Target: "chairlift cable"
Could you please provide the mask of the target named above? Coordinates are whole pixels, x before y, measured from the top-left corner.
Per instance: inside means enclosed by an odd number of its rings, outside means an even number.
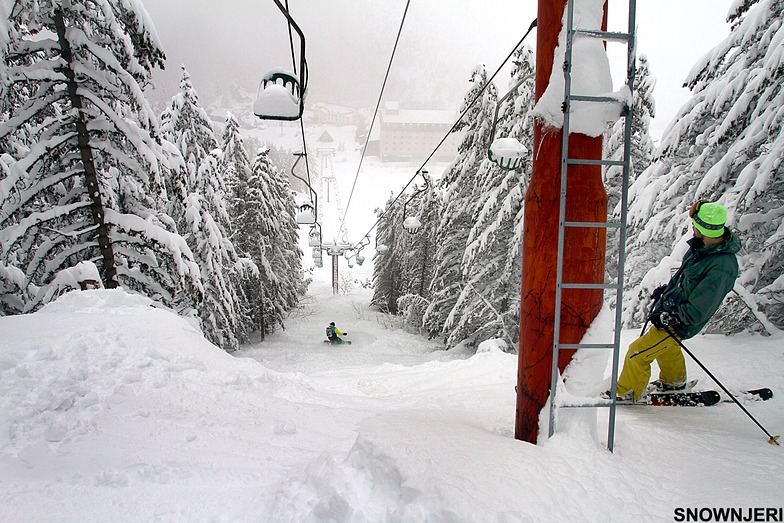
[[[453,131],[471,108],[475,104],[495,78],[521,45],[525,39],[537,25],[537,19],[534,19],[527,31],[500,65],[487,81],[480,91],[474,97],[459,116],[452,126],[411,178],[398,194],[387,207],[387,208],[378,218],[362,238],[368,238],[371,232],[383,218],[386,213],[397,201],[420,173]]]
[[[372,129],[378,114],[384,92],[390,73],[392,65],[400,39],[411,0],[407,0],[404,12],[400,23],[399,28],[390,58],[382,85],[370,125],[363,148],[358,167],[353,183],[348,200],[341,219],[341,229],[345,224],[346,218],[358,179],[371,135]]]

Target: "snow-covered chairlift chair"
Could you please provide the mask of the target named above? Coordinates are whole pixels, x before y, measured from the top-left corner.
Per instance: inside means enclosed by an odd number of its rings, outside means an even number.
[[[493,122],[489,139],[488,158],[489,159],[503,169],[510,170],[515,170],[521,168],[528,153],[527,148],[515,138],[509,137],[495,138],[495,135],[498,122],[499,111],[504,101],[510,97],[522,83],[535,77],[534,73],[525,76],[521,79],[497,102]]]
[[[297,75],[281,68],[275,68],[265,74],[261,81],[253,107],[254,114],[261,119],[291,121],[299,119],[303,113],[302,93]]]
[[[409,217],[404,220],[403,226],[409,234],[414,234],[418,233],[421,228],[421,224],[420,220],[416,217]]]
[[[311,228],[308,235],[308,245],[311,247],[319,247],[320,249],[321,243],[321,234],[317,226],[319,224],[314,224]]]
[[[515,170],[521,168],[525,158],[528,154],[527,148],[520,143],[517,139],[509,137],[507,138],[498,138],[493,141],[488,151],[488,158],[502,168],[509,170]]]
[[[304,98],[307,88],[308,69],[305,54],[305,38],[303,32],[291,16],[287,7],[282,4],[280,0],[272,0],[286,18],[288,24],[289,34],[294,30],[300,38],[299,53],[299,75],[296,70],[296,64],[292,65],[294,72],[279,67],[268,71],[262,78],[253,107],[254,114],[262,119],[291,121],[301,118],[304,110]],[[294,54],[294,44],[291,40],[292,59]]]
[[[428,190],[429,186],[427,175],[428,170],[423,170],[418,173],[423,175],[424,185],[420,190],[415,188],[415,192],[406,201],[403,206],[403,215],[404,219],[403,224],[404,229],[410,234],[414,234],[418,233],[422,226],[421,222],[416,216],[407,216],[407,206],[414,198]]]
[[[295,202],[299,210],[298,211],[296,217],[296,222],[301,225],[314,225],[316,222],[316,213],[314,204],[311,201],[308,196],[300,193],[295,196]]]

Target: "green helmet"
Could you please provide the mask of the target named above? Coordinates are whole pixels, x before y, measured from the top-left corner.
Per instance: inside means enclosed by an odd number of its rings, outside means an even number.
[[[691,214],[692,222],[695,228],[703,235],[710,238],[720,238],[724,233],[724,228],[727,217],[727,209],[722,204],[707,202],[698,202]]]

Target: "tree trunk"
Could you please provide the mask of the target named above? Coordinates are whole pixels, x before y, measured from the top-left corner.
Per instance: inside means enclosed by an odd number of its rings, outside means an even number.
[[[70,44],[66,38],[66,29],[62,11],[58,9],[55,13],[54,21],[61,50],[61,55],[66,64],[61,70],[66,77],[66,81],[69,97],[72,107],[75,112],[78,148],[83,165],[86,188],[91,200],[91,210],[93,221],[95,225],[99,248],[103,262],[103,282],[105,288],[114,288],[118,287],[117,273],[114,261],[113,247],[109,235],[108,228],[104,220],[104,208],[102,204],[99,184],[91,148],[89,144],[89,135],[82,110],[83,106],[81,97],[76,90],[78,86],[72,66],[73,56]]]
[[[538,436],[540,410],[544,407],[549,394],[553,353],[559,210],[562,130],[546,129],[536,120],[534,127],[535,154],[531,181],[526,194],[524,215],[522,284],[515,438],[536,444]],[[562,280],[572,283],[602,283],[604,279],[605,230],[593,228],[566,228]],[[603,185],[600,166],[569,166],[566,221],[606,222],[607,198]],[[539,0],[536,72],[536,100],[540,98],[548,85],[552,67],[562,65],[552,63],[566,0]],[[603,294],[601,290],[569,290],[562,291],[561,330],[560,343],[578,343],[602,306]],[[601,159],[603,139],[572,133],[569,139],[570,158]],[[561,350],[558,364],[562,372],[571,359],[574,350]]]

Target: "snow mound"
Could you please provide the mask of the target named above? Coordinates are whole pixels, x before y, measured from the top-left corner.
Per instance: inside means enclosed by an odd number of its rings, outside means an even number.
[[[122,289],[97,289],[84,291],[71,291],[61,296],[55,301],[44,306],[38,313],[43,314],[67,314],[71,313],[92,314],[96,313],[105,314],[127,314],[131,313],[144,314],[149,308],[154,306],[154,301],[142,295],[128,293]]]

